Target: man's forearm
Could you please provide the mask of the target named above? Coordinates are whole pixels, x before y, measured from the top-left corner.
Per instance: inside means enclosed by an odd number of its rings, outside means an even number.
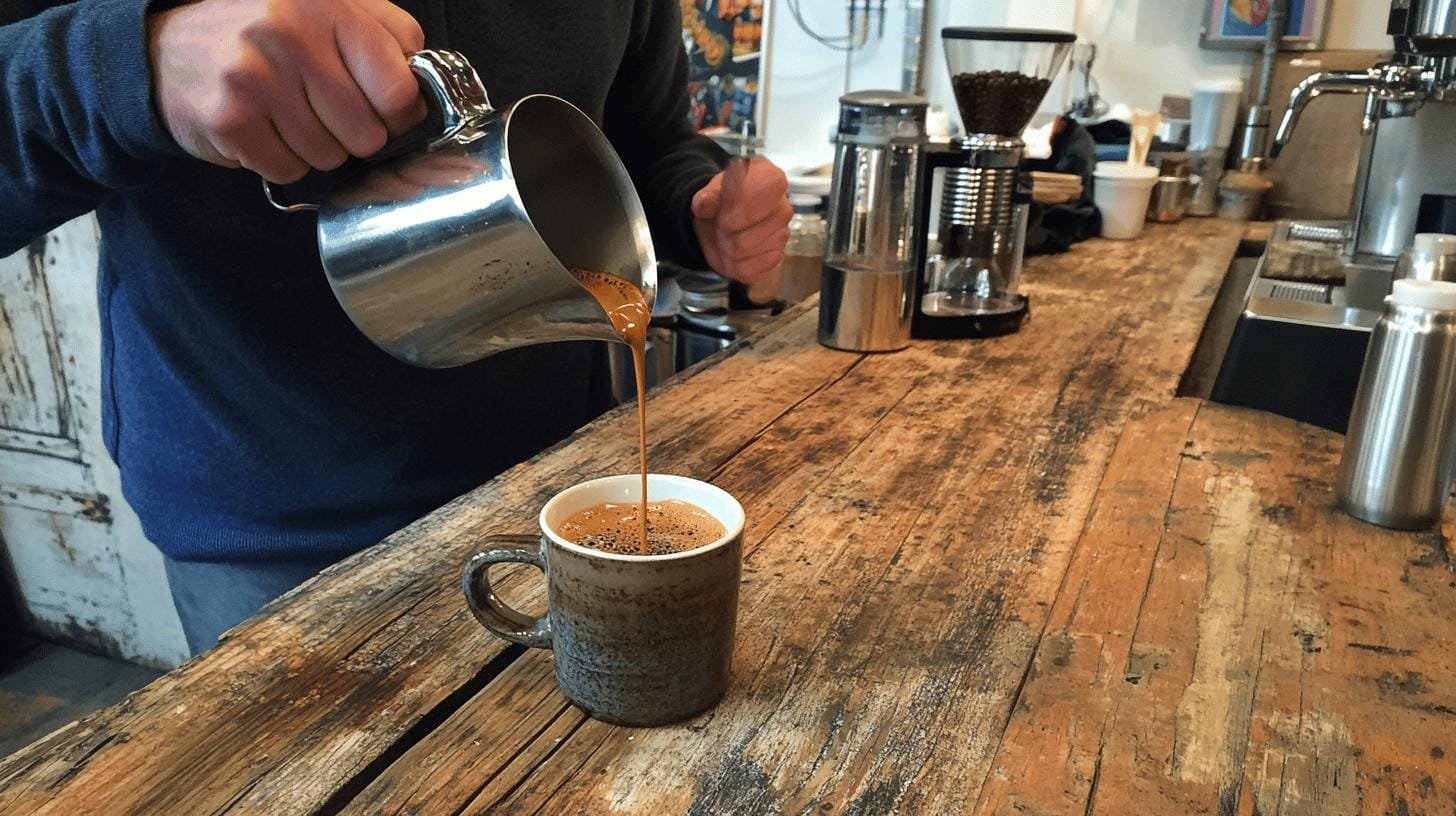
[[[728,157],[710,140],[696,135],[688,123],[687,68],[681,40],[681,19],[677,0],[637,0],[633,42],[608,98],[606,132],[623,157],[642,197],[660,254],[688,266],[704,268],[706,263],[694,231],[691,204],[693,195],[724,166]]]
[[[158,122],[152,104],[144,21],[147,0],[84,0],[0,27],[0,96],[6,109],[0,117],[0,255],[9,254],[51,228],[92,209],[117,190],[141,185],[154,178],[173,146]]]

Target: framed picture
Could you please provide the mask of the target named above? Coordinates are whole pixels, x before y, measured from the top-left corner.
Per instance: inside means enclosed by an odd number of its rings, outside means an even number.
[[[1201,43],[1204,48],[1238,50],[1256,50],[1261,48],[1268,26],[1271,0],[1208,0],[1208,10],[1204,20]],[[1281,45],[1282,50],[1314,50],[1322,48],[1331,0],[1289,0],[1289,10]]]
[[[700,133],[730,140],[741,132],[744,120],[753,120],[757,134],[764,133],[764,111],[761,103],[766,91],[768,53],[765,40],[767,29],[767,0],[679,0],[683,19],[683,40],[688,59],[689,118],[694,128]]]

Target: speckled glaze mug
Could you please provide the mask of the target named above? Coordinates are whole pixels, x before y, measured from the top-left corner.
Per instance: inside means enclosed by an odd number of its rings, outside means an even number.
[[[633,502],[640,498],[640,474],[628,474],[589,481],[556,494],[540,511],[541,535],[494,535],[483,538],[483,549],[465,562],[461,581],[468,606],[484,627],[502,638],[531,647],[554,649],[556,680],[567,698],[597,720],[628,726],[657,726],[680,721],[708,709],[724,695],[729,679],[739,590],[744,510],[730,494],[712,485],[685,477],[650,474],[647,491],[653,501],[676,499],[696,505],[714,516],[725,527],[725,536],[700,548],[663,555],[628,555],[605,552],[571,543],[556,533],[557,526],[577,511],[606,502]],[[529,563],[545,572],[549,610],[541,617],[528,616],[502,603],[489,581],[489,565],[508,562]]]

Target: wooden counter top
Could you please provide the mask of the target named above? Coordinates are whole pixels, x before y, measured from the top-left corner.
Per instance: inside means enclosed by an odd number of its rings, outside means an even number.
[[[1456,813],[1456,582],[1442,535],[1389,533],[1335,511],[1331,489],[1341,438],[1262,413],[1174,397],[1243,226],[1211,219],[1149,228],[1137,243],[1089,242],[1066,255],[1029,262],[1033,320],[1019,335],[989,341],[923,342],[898,355],[857,356],[814,344],[815,313],[801,309],[731,355],[657,391],[650,403],[653,469],[708,478],[740,497],[750,517],[733,684],[719,707],[681,726],[634,731],[586,719],[553,688],[550,652],[527,651],[488,636],[465,611],[456,573],[479,533],[528,531],[542,501],[573,482],[635,468],[635,416],[622,410],[282,598],[211,651],[116,705],[0,761],[0,812],[32,814],[376,813],[1023,814]],[[542,602],[539,573],[519,569],[506,580],[508,598],[536,610]]]

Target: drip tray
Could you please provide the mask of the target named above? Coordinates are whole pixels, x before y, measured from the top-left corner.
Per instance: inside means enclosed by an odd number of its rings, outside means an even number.
[[[1391,270],[1378,266],[1329,262],[1339,251],[1328,243],[1307,240],[1310,233],[1293,224],[1297,238],[1290,238],[1290,222],[1280,222],[1256,267],[1210,394],[1212,401],[1265,410],[1342,433],[1347,425],[1370,334],[1380,316],[1383,299],[1390,288]],[[1301,271],[1319,268],[1320,275],[1282,276],[1290,267]]]

